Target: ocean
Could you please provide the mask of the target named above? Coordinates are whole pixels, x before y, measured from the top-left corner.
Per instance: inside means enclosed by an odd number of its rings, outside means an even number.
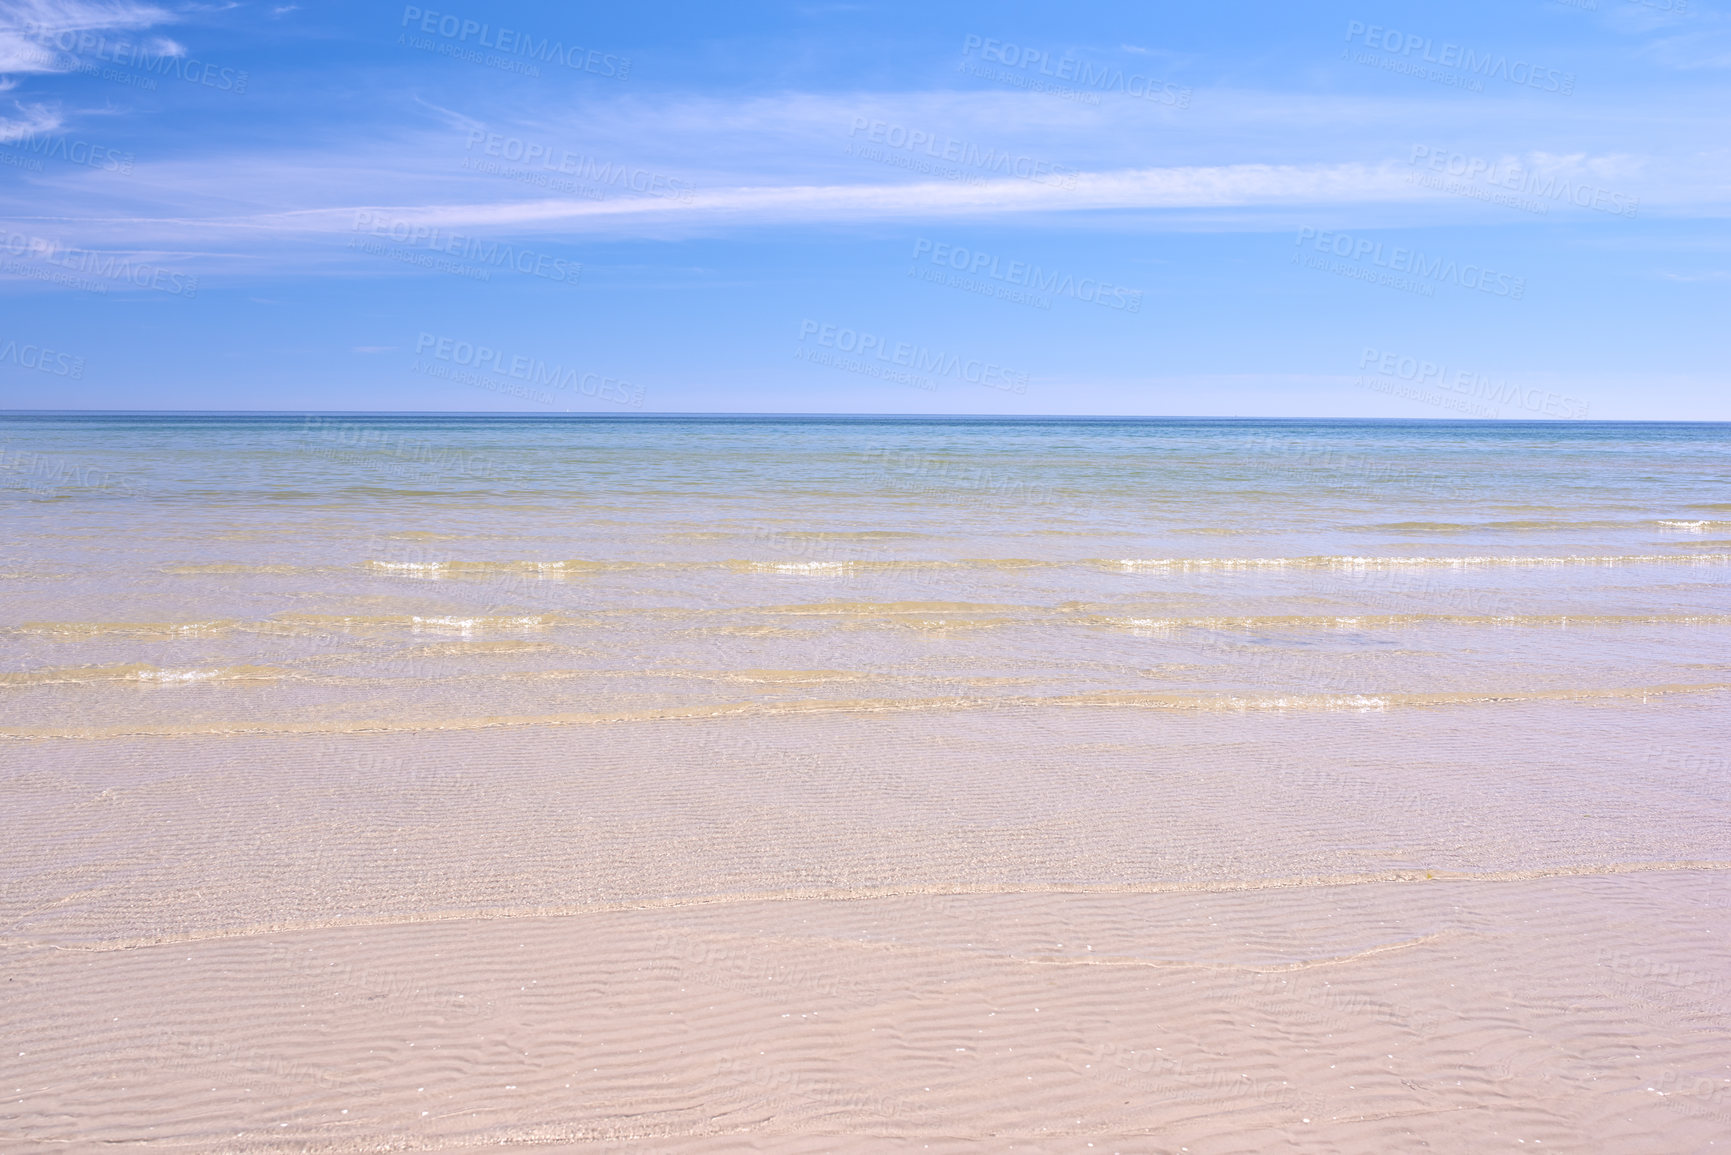
[[[846,709],[953,711],[1089,703],[1188,711],[1393,711],[1482,702],[1691,699],[1717,691],[1730,616],[1731,496],[1725,485],[1731,426],[1638,424],[691,417],[10,416],[0,426],[0,492],[7,504],[10,726],[19,734],[74,738],[243,726],[255,731],[489,725],[496,719]]]

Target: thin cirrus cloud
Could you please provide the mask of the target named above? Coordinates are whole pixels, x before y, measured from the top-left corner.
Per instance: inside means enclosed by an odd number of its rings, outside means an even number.
[[[63,33],[102,33],[140,30],[173,21],[173,14],[155,5],[132,3],[92,3],[87,0],[6,0],[0,4],[0,74],[55,73],[69,71],[76,63],[65,52],[57,51],[56,39]]]
[[[1082,220],[1108,212],[1139,212],[1151,216],[1214,209],[1226,224],[1242,213],[1241,228],[1266,232],[1271,209],[1304,224],[1343,205],[1386,206],[1390,224],[1421,224],[1486,209],[1481,203],[1416,183],[1410,165],[1391,159],[1380,162],[1295,165],[1240,164],[1148,167],[1076,172],[1059,180],[985,179],[972,183],[930,180],[754,183],[700,187],[683,196],[532,197],[513,187],[487,198],[492,186],[473,181],[455,197],[339,198],[344,186],[335,179],[321,189],[325,207],[234,212],[232,205],[172,214],[138,204],[44,223],[59,244],[142,247],[228,263],[223,257],[247,260],[256,272],[330,266],[329,242],[365,235],[416,245],[448,242],[454,236],[622,239],[709,235],[787,225],[847,227],[867,222],[965,222],[1064,217]],[[1525,165],[1580,181],[1608,171],[1627,173],[1628,158],[1535,156],[1520,158]],[[157,197],[199,183],[195,168],[164,175]],[[251,182],[267,183],[277,164],[260,160],[250,173]],[[281,165],[280,179],[307,174],[311,166],[292,162]]]
[[[289,131],[238,152],[232,144],[175,141],[179,155],[141,155],[133,174],[58,172],[0,199],[0,214],[40,221],[66,244],[150,246],[258,259],[260,270],[328,263],[331,254],[297,253],[286,241],[355,236],[358,213],[388,226],[550,237],[669,238],[798,223],[842,227],[862,222],[1088,219],[1089,214],[1141,212],[1152,222],[1185,210],[1209,210],[1221,226],[1265,230],[1270,209],[1307,213],[1336,205],[1388,206],[1385,224],[1418,224],[1483,216],[1488,188],[1451,192],[1415,181],[1414,144],[1460,141],[1485,110],[1427,94],[1375,100],[1344,94],[1296,95],[1203,89],[1182,116],[1121,101],[1081,108],[1025,94],[985,91],[789,93],[734,102],[683,94],[615,97],[572,108],[541,101],[509,107],[482,93],[429,98],[411,90],[315,145]],[[1609,118],[1572,105],[1549,134],[1555,150],[1506,151],[1487,139],[1470,150],[1500,163],[1608,189],[1647,205],[1724,200],[1723,165],[1695,155],[1681,166],[1677,144],[1652,131],[1644,106]],[[861,149],[887,125],[914,128],[993,162],[948,164],[906,148]],[[540,165],[500,155],[492,162],[513,172],[475,170],[489,155],[475,140],[490,134],[543,149]],[[635,195],[630,183],[593,178],[594,168],[676,178],[682,195]],[[83,21],[144,22],[156,9],[91,7]],[[18,134],[54,131],[56,111],[36,104]],[[567,178],[554,162],[570,148],[587,168]],[[1511,103],[1495,119],[1505,127],[1535,113]],[[574,194],[558,184],[594,184],[600,193]]]
[[[75,54],[60,49],[59,42],[71,33],[75,49],[78,35],[133,31],[172,21],[172,14],[154,5],[131,3],[91,3],[86,0],[0,0],[0,92],[23,90],[26,76],[70,72],[79,64]],[[15,99],[11,112],[0,112],[0,143],[8,143],[36,135],[55,132],[66,126],[67,116],[53,104]],[[155,40],[153,50],[173,54],[181,50],[172,41]]]
[[[622,101],[572,121],[570,115],[501,117],[478,107],[459,111],[416,98],[445,128],[403,144],[407,181],[372,189],[357,185],[333,203],[400,207],[403,215],[534,228],[568,227],[581,231],[628,230],[638,223],[754,221],[760,217],[814,221],[1122,209],[1229,208],[1335,202],[1447,205],[1458,211],[1476,190],[1450,193],[1416,183],[1418,148],[1463,153],[1460,166],[1498,162],[1505,178],[1512,164],[1547,179],[1589,182],[1650,205],[1716,204],[1724,200],[1723,165],[1700,156],[1697,138],[1655,131],[1650,109],[1624,109],[1614,118],[1581,106],[1540,136],[1547,148],[1511,148],[1536,136],[1518,131],[1531,109],[1498,105],[1500,133],[1469,147],[1485,110],[1437,99],[1369,101],[1349,96],[1275,98],[1271,93],[1208,90],[1182,118],[1155,116],[1126,104],[1076,110],[1024,95],[992,93],[797,94],[731,106],[691,99],[649,103]],[[604,200],[552,195],[560,157],[588,166],[638,167],[685,179],[696,194],[677,201],[612,196]],[[1030,180],[1007,180],[1003,164],[943,163],[943,145],[956,145],[965,156],[1006,155]],[[928,149],[873,144],[892,124],[903,136],[916,127],[939,143]],[[494,176],[459,169],[492,156]],[[475,143],[485,133],[491,153]]]
[[[1242,165],[1181,167],[1078,173],[1022,179],[987,179],[975,184],[952,181],[730,187],[697,191],[685,199],[642,196],[605,200],[551,198],[497,203],[371,207],[366,210],[417,224],[448,228],[478,226],[531,230],[611,227],[640,218],[729,220],[752,225],[796,218],[808,222],[842,222],[1115,209],[1166,209],[1332,201],[1413,199],[1416,194],[1392,168],[1352,164],[1301,166]],[[354,209],[336,213],[279,218],[286,226],[321,231],[329,228],[352,229]]]
[[[580,110],[488,109],[485,101],[461,110],[415,95],[381,113],[395,124],[354,124],[349,135],[308,148],[302,140],[157,158],[141,156],[134,175],[65,173],[52,176],[57,219],[94,241],[115,230],[160,242],[352,232],[357,210],[420,225],[515,232],[658,236],[794,221],[811,223],[1077,214],[1107,210],[1257,209],[1351,203],[1401,206],[1409,222],[1484,210],[1484,205],[1415,182],[1414,145],[1461,140],[1459,102],[1320,97],[1281,103],[1265,92],[1206,91],[1184,119],[1148,133],[1149,115],[1130,106],[1076,110],[1024,95],[950,92],[799,94],[737,104],[692,98],[620,99]],[[1644,130],[1645,117],[1632,113],[1627,122],[1551,135],[1568,150],[1509,152],[1482,143],[1472,151],[1544,173],[1605,186],[1644,203],[1723,200],[1722,163],[1695,155],[1679,166],[1676,146]],[[929,158],[902,148],[860,155],[858,122],[920,125],[998,163],[943,165],[945,178],[917,166]],[[679,181],[681,196],[631,195],[631,183],[593,177],[595,172],[645,171]],[[489,160],[508,172],[472,168],[490,155],[474,142],[485,133],[515,141],[518,152]],[[1300,134],[1289,129],[1292,102],[1322,128]],[[27,216],[29,201],[0,196],[0,211]],[[552,180],[597,186],[602,196],[572,194]],[[568,178],[557,162],[574,154],[581,170]],[[522,161],[525,143],[543,150],[540,164]],[[1285,153],[1246,164],[1246,154]]]
[[[1410,186],[1395,166],[1349,164],[1301,166],[1242,165],[1177,167],[1078,173],[1059,182],[997,178],[972,184],[941,181],[885,183],[750,185],[700,189],[686,197],[622,196],[607,199],[551,198],[435,203],[364,203],[317,209],[196,217],[105,216],[84,221],[81,243],[120,240],[169,246],[200,240],[216,245],[267,247],[284,239],[353,235],[358,222],[407,239],[415,230],[478,230],[503,235],[658,235],[671,228],[698,231],[771,225],[795,220],[809,224],[847,224],[865,221],[979,220],[1023,214],[1286,205],[1298,206],[1355,201],[1410,201],[1429,194]]]
[[[64,124],[63,117],[57,110],[42,104],[17,102],[12,115],[0,116],[0,144],[16,142],[36,135],[55,132]]]

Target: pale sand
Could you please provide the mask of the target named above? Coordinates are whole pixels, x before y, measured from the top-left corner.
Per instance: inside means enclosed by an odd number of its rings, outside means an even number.
[[[16,741],[5,746],[0,1139],[21,1149],[90,1150],[121,1144],[199,1151],[447,1150],[512,1143],[639,1151],[1596,1151],[1673,1153],[1731,1148],[1731,889],[1722,762],[1727,714],[1719,700],[1688,695],[1643,703],[1501,703],[1429,709],[1238,714],[1089,709],[887,713],[651,722],[430,732]]]
[[[1683,871],[1509,881],[1375,883],[1220,893],[929,896],[845,901],[804,900],[320,930],[111,951],[37,950],[8,960],[5,1136],[16,1146],[84,1150],[118,1143],[194,1151],[355,1151],[551,1144],[553,1149],[690,1152],[753,1151],[1342,1152],[1540,1150],[1674,1153],[1723,1149],[1731,1135],[1731,914],[1721,873]]]

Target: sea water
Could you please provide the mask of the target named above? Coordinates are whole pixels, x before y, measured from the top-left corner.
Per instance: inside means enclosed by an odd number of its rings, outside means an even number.
[[[1548,871],[1726,857],[1731,619],[1731,425],[1681,424],[710,416],[11,415],[0,420],[1,757],[10,768],[12,910],[38,933],[112,942],[157,933],[455,910],[562,909],[648,897],[1039,885],[1145,886],[1403,870]],[[454,863],[433,847],[453,838],[470,848]]]

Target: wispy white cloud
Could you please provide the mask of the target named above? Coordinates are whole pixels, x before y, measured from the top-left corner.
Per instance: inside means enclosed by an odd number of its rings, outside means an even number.
[[[49,32],[66,31],[139,29],[173,21],[174,14],[157,5],[126,0],[7,0],[0,8],[0,23],[8,23],[18,27],[36,27]]]
[[[1267,204],[1303,204],[1416,199],[1419,195],[1393,166],[1353,165],[1325,166],[1248,165],[1143,169],[1079,174],[1062,180],[987,179],[974,184],[951,181],[748,186],[702,190],[687,199],[632,197],[605,201],[555,198],[514,202],[408,206],[375,205],[359,211],[441,228],[480,227],[528,231],[596,228],[644,217],[760,223],[780,221],[833,222],[969,217],[1111,209],[1167,209]],[[291,230],[352,230],[356,208],[328,212],[284,214],[266,219]]]
[[[65,34],[118,32],[143,29],[174,20],[173,14],[155,5],[117,0],[0,0],[0,73],[49,73],[66,71],[72,64],[67,54],[55,51],[55,42]]]
[[[62,71],[64,66],[58,62],[56,55],[27,36],[23,30],[0,23],[0,74],[34,73]]]
[[[1431,195],[1408,184],[1399,165],[1350,165],[1322,166],[1252,165],[1160,168],[1083,173],[1062,185],[1015,179],[993,179],[971,184],[937,181],[727,186],[700,190],[688,198],[627,196],[604,200],[577,198],[432,203],[372,202],[311,209],[231,215],[91,218],[61,223],[78,228],[81,243],[152,238],[165,245],[198,241],[249,246],[355,234],[358,221],[406,236],[415,228],[507,235],[652,235],[674,230],[705,230],[785,224],[844,224],[871,221],[949,220],[1098,211],[1315,205],[1416,200]]]
[[[484,129],[485,125],[482,121],[426,100],[417,95],[413,97],[414,103],[431,111],[447,125],[456,130],[466,132],[477,129]]]
[[[54,132],[62,126],[62,118],[59,112],[47,106],[39,104],[28,105],[15,102],[14,107],[18,110],[19,116],[0,116],[0,143],[9,143],[43,133]]]
[[[620,96],[573,105],[493,109],[475,95],[405,95],[383,108],[389,125],[365,118],[312,142],[219,149],[140,161],[129,178],[69,168],[36,176],[29,188],[0,193],[0,218],[42,221],[70,244],[226,252],[227,259],[280,268],[336,260],[330,239],[353,236],[356,214],[493,237],[673,237],[801,223],[827,227],[873,222],[1045,219],[1081,226],[1138,212],[1148,227],[1278,228],[1326,224],[1332,211],[1350,206],[1367,228],[1475,222],[1508,210],[1414,182],[1414,138],[1435,143],[1466,139],[1485,111],[1454,100],[1292,96],[1233,91],[1198,94],[1197,127],[1168,125],[1153,133],[1144,112],[1069,108],[1016,93],[921,93],[791,93],[775,100]],[[1723,213],[1731,196],[1731,154],[1704,154],[1692,125],[1674,126],[1668,141],[1643,114],[1628,111],[1595,139],[1591,131],[1552,131],[1550,150],[1510,149],[1486,140],[1471,152],[1640,198],[1641,210]],[[884,161],[914,156],[907,148],[860,156],[857,118],[927,127],[1013,164],[954,163],[939,174]],[[648,170],[687,181],[681,196],[634,195],[628,183],[557,171],[565,149],[612,172]],[[477,169],[476,130],[498,133],[548,149],[540,166],[501,158],[492,170]],[[26,132],[50,130],[52,110],[34,105]]]

